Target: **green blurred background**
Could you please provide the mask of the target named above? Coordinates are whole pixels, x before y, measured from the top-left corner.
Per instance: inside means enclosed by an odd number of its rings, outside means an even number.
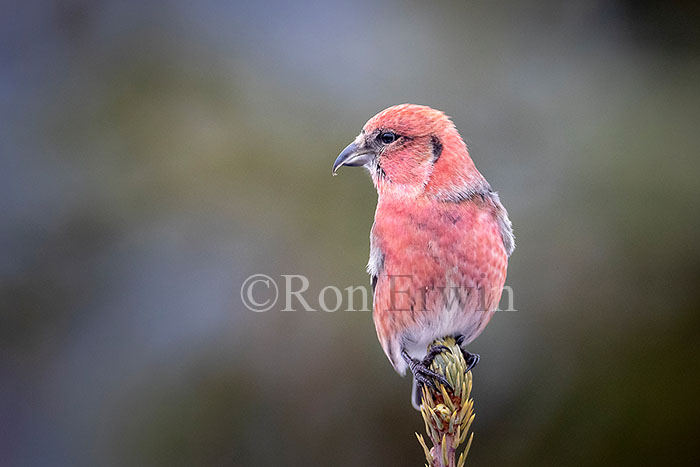
[[[409,403],[410,380],[397,377],[380,349],[369,312],[281,312],[282,304],[265,313],[250,312],[241,304],[240,286],[251,273],[308,275],[312,296],[325,286],[367,285],[368,237],[377,198],[368,176],[358,169],[330,177],[331,162],[375,112],[403,101],[430,105],[447,112],[470,143],[473,158],[509,209],[519,243],[507,275],[518,311],[498,313],[471,349],[483,357],[474,374],[477,417],[470,465],[700,465],[700,214],[700,7],[693,1],[468,1],[459,5],[422,2],[161,2],[69,1],[2,2],[0,9],[0,352],[0,464],[9,466],[148,465],[339,465],[423,465],[422,452],[413,434],[423,423]]]

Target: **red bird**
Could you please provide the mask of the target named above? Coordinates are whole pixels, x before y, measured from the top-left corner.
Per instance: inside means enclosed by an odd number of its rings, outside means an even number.
[[[414,377],[413,405],[419,408],[418,383],[434,386],[434,380],[446,381],[428,368],[438,350],[426,356],[428,346],[434,339],[455,336],[471,369],[480,357],[463,349],[484,330],[497,307],[505,281],[508,258],[515,246],[510,219],[498,196],[475,166],[464,142],[451,120],[444,113],[426,106],[404,104],[385,109],[370,119],[355,140],[342,151],[333,165],[333,175],[340,166],[363,166],[368,169],[378,194],[378,201],[370,238],[370,259],[367,267],[374,293],[374,321],[379,340],[393,367],[402,375],[409,367]]]

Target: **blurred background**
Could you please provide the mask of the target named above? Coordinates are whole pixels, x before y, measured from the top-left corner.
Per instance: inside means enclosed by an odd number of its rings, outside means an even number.
[[[518,239],[507,282],[514,290],[516,311],[499,313],[471,348],[483,357],[475,373],[476,431],[470,465],[699,465],[700,409],[700,215],[700,8],[695,1],[469,1],[457,6],[423,2],[243,2],[29,1],[0,5],[0,464],[9,466],[170,465],[423,465],[422,451],[413,434],[424,426],[409,402],[410,380],[396,375],[381,351],[369,312],[282,312],[282,303],[264,314],[247,311],[240,298],[241,283],[251,274],[306,274],[311,298],[325,286],[367,285],[365,267],[376,196],[366,172],[348,169],[331,178],[331,163],[369,117],[387,106],[405,102],[427,104],[447,112],[469,142],[473,159],[509,209]]]

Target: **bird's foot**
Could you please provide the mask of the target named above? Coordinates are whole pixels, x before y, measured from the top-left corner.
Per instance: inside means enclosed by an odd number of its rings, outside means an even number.
[[[467,372],[473,369],[479,363],[480,359],[480,354],[472,353],[461,347],[461,345],[465,339],[464,335],[459,335],[454,338],[461,351],[467,365]]]
[[[464,357],[467,364],[467,368],[466,370],[467,372],[471,370],[479,363],[480,359],[480,355],[475,353],[471,353],[465,349],[461,349],[462,351],[463,357]]]
[[[450,351],[446,346],[433,346],[422,361],[411,357],[405,349],[401,353],[404,359],[408,365],[414,377],[419,383],[430,387],[433,389],[437,390],[436,381],[442,384],[451,390],[453,389],[444,376],[433,371],[429,368],[436,356],[445,351]]]

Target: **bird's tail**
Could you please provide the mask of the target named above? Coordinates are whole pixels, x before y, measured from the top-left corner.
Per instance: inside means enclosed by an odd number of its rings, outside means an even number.
[[[413,406],[416,410],[420,411],[421,401],[421,395],[420,386],[418,382],[414,376],[412,387],[411,402]]]

